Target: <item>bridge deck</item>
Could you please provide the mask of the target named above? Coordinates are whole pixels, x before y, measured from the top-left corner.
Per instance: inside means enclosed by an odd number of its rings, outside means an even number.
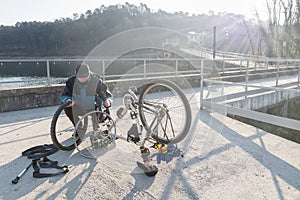
[[[11,180],[31,162],[26,158],[20,156],[22,151],[36,145],[51,143],[49,132],[51,119],[56,107],[45,107],[4,113],[0,113],[0,175],[1,179],[0,192],[0,199],[74,199],[200,199],[300,199],[300,145],[273,135],[261,130],[207,110],[194,109],[192,125],[186,144],[185,158],[181,159],[174,159],[170,164],[159,166],[160,170],[155,178],[146,177],[136,166],[135,162],[136,158],[131,158],[139,149],[133,144],[117,140],[117,145],[114,150],[118,154],[125,152],[125,159],[115,160],[111,159],[110,163],[104,163],[103,160],[109,160],[105,155],[97,161],[87,159],[80,156],[76,150],[68,152],[60,151],[49,157],[59,161],[59,165],[68,165],[71,169],[67,175],[48,178],[36,179],[32,177],[32,168],[25,174],[17,185],[12,185]]]

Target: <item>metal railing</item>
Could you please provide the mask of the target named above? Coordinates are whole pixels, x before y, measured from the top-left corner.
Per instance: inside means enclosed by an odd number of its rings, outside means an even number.
[[[142,77],[144,78],[149,77],[166,75],[173,76],[177,76],[187,74],[199,74],[199,69],[195,68],[191,68],[187,70],[179,66],[179,62],[184,62],[188,63],[187,59],[181,59],[171,58],[167,59],[161,58],[130,58],[118,59],[118,60],[106,58],[104,59],[72,59],[53,59],[49,59],[0,59],[0,77],[9,77],[14,75],[5,76],[3,72],[6,65],[10,64],[14,64],[18,70],[22,70],[23,66],[29,63],[32,65],[39,65],[41,69],[44,66],[44,72],[40,78],[32,78],[24,80],[2,81],[0,79],[0,84],[24,83],[37,81],[44,82],[47,86],[53,83],[52,79],[56,78],[57,81],[57,75],[54,77],[52,70],[54,65],[60,62],[67,63],[67,65],[74,64],[68,72],[69,75],[73,74],[76,65],[84,61],[97,63],[98,73],[104,80],[109,79],[117,79],[124,75],[127,72],[121,73],[112,73],[108,74],[106,71],[107,66],[114,62],[118,61],[123,62],[134,62],[143,63],[138,66],[144,70],[134,73],[127,74],[127,76],[133,78],[138,77]],[[153,62],[159,63],[160,62],[173,62],[167,64],[173,66],[167,71],[159,71],[155,72],[150,70],[154,63]],[[67,76],[63,78],[58,78],[60,80],[64,80],[69,76]],[[137,66],[133,64],[132,68]],[[120,70],[122,67],[120,65]],[[17,75],[21,77],[23,76]]]
[[[217,80],[212,78],[201,75],[200,106],[201,109],[205,108],[213,110],[216,112],[227,115],[227,114],[244,117],[250,119],[263,122],[274,125],[297,130],[300,130],[300,121],[283,117],[268,114],[245,108],[237,107],[233,107],[226,103],[226,94],[224,91],[225,86],[230,88],[235,87],[244,88],[244,91],[239,90],[230,94],[232,96],[237,96],[236,94],[238,93],[238,99],[245,99],[249,98],[250,93],[253,95],[255,93],[254,98],[264,94],[267,91],[274,93],[282,91],[290,94],[286,95],[290,98],[299,97],[300,95],[299,83],[300,77],[299,69],[300,69],[300,59],[246,59],[247,63],[245,70],[244,76],[244,81],[240,82],[223,81],[222,79]],[[273,84],[270,86],[259,85],[255,84],[251,84],[249,80],[250,72],[250,62],[273,62],[273,71],[277,74],[273,78]],[[205,99],[204,97],[204,90],[207,89],[209,90],[208,86],[212,87],[212,85],[218,85],[217,87],[221,92],[217,96],[213,98],[209,98],[209,94]],[[284,76],[293,76],[296,81],[292,81],[287,84],[280,84],[281,76],[284,70],[291,71],[294,73]],[[260,93],[255,92],[249,92],[249,88],[255,88],[260,90]],[[203,71],[202,67],[205,67],[201,65],[201,72]],[[270,66],[267,67],[270,69]]]
[[[243,54],[234,52],[230,52],[226,51],[216,50],[215,53],[216,58],[243,58],[260,59],[267,59],[267,57],[263,56],[254,55],[248,54]],[[200,51],[207,54],[206,55],[212,58],[213,54],[213,49],[202,47],[201,46]]]
[[[3,72],[6,65],[11,64],[18,65],[17,70],[22,70],[23,65],[27,63],[32,63],[32,65],[40,65],[34,69],[38,69],[45,68],[41,79],[31,78],[27,80],[1,81],[0,79],[0,84],[6,83],[7,84],[12,83],[33,82],[38,80],[47,85],[53,84],[53,78],[64,78],[58,80],[62,80],[68,77],[59,77],[53,75],[53,69],[56,63],[63,62],[68,64],[65,65],[73,65],[68,72],[70,76],[73,72],[75,67],[75,63],[79,63],[83,61],[97,63],[97,67],[99,68],[98,73],[102,76],[104,80],[109,79],[118,79],[127,72],[114,74],[112,73],[107,73],[107,66],[117,61],[122,62],[134,62],[138,63],[142,69],[138,72],[128,74],[126,75],[133,78],[136,77],[151,77],[160,75],[160,76],[164,75],[175,76],[189,74],[201,74],[202,71],[205,74],[210,74],[211,71],[217,71],[220,76],[237,73],[245,73],[246,79],[254,73],[269,73],[268,70],[275,70],[278,78],[283,70],[295,70],[295,73],[298,73],[298,79],[300,82],[300,70],[299,72],[300,59],[281,59],[255,58],[218,58],[214,59],[198,58],[183,58],[185,59],[177,58],[124,58],[116,60],[107,58],[103,59],[96,59],[98,58],[84,60],[83,58],[77,59],[68,59],[64,58],[60,59],[52,59],[5,59],[0,60],[0,76],[6,76]],[[151,68],[154,62],[163,64],[160,65],[168,65],[171,69],[167,71],[151,71]],[[214,63],[215,67],[206,66],[208,62]],[[122,71],[122,65],[118,68]],[[167,61],[167,64],[162,63]],[[188,68],[187,65],[191,65]]]
[[[218,58],[214,59],[198,58],[188,58],[184,59],[176,58],[123,58],[117,60],[122,62],[127,61],[135,61],[142,70],[128,75],[130,78],[139,77],[143,78],[166,75],[170,76],[193,75],[200,75],[200,108],[206,107],[211,109],[224,110],[228,113],[243,116],[252,119],[260,120],[272,124],[295,129],[300,130],[300,123],[299,121],[276,116],[269,117],[270,115],[240,108],[235,108],[205,99],[203,93],[205,89],[205,85],[212,84],[220,84],[245,87],[244,98],[248,98],[248,88],[253,87],[275,91],[285,90],[293,92],[299,92],[298,89],[280,88],[280,78],[282,73],[291,72],[297,77],[296,85],[299,86],[300,78],[300,59],[281,59],[259,58],[247,58],[241,57],[239,58]],[[45,84],[52,84],[52,78],[54,78],[52,71],[53,65],[57,62],[67,62],[70,66],[76,62],[80,63],[85,59],[50,59],[12,59],[0,60],[0,76],[2,73],[2,68],[9,63],[16,63],[19,65],[19,69],[22,68],[23,63],[30,62],[35,63],[40,66],[42,62],[45,69],[45,74],[44,78]],[[270,73],[268,70],[272,70],[275,74],[275,82],[274,86],[269,87],[253,85],[249,84],[249,77],[255,74]],[[108,74],[106,68],[116,60],[107,58],[103,59],[93,58],[95,59],[84,60],[88,62],[97,62],[100,68],[100,72],[104,79],[113,79],[118,78],[124,74]],[[238,83],[223,81],[222,78],[231,73],[238,73],[244,77],[243,81]],[[170,67],[170,71],[151,71],[151,67],[153,66],[153,62],[169,62],[166,64]],[[19,81],[0,81],[0,84],[5,83],[27,82],[31,80]],[[191,65],[192,67],[188,69],[179,62],[185,62]],[[213,66],[206,64],[208,63],[213,63]],[[216,80],[216,78],[221,78],[220,80]]]

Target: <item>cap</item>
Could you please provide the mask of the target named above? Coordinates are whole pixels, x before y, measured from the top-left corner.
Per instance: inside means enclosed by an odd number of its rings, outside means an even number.
[[[90,70],[88,65],[84,63],[83,64],[79,64],[76,68],[76,77],[79,78],[84,78],[89,76],[90,74]]]

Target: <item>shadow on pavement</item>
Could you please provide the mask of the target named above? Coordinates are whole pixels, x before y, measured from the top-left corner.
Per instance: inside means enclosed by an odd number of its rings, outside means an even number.
[[[28,170],[21,178],[17,184],[12,184],[12,180],[32,161],[25,157],[21,156],[16,159],[5,165],[0,167],[1,175],[1,180],[0,195],[1,193],[0,199],[6,200],[17,199],[29,195],[29,199],[33,198],[31,192],[33,192],[37,195],[33,199],[58,199],[63,191],[63,197],[65,194],[67,198],[74,199],[77,193],[79,192],[91,175],[96,164],[95,160],[88,159],[84,159],[77,153],[73,154],[72,155],[73,151],[59,151],[54,154],[49,156],[49,159],[58,161],[58,165],[62,166],[67,165],[70,171],[64,175],[60,175],[46,178],[34,178],[32,172],[33,174],[33,169],[31,166]],[[48,172],[46,168],[44,173]],[[11,174],[15,174],[12,177]]]

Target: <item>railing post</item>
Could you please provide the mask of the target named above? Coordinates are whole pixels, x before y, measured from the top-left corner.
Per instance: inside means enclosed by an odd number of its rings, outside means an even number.
[[[178,74],[178,60],[176,58],[175,65],[175,75],[177,78]]]
[[[225,63],[225,58],[223,56],[222,68],[222,72],[224,75]]]
[[[47,85],[50,85],[51,83],[50,70],[50,65],[49,60],[46,60],[47,74]]]
[[[147,74],[146,69],[146,58],[144,61],[144,78],[146,78],[146,72]]]
[[[278,87],[279,81],[279,59],[277,62],[277,68],[276,81],[276,87]]]
[[[240,73],[242,70],[242,58],[240,61]]]
[[[300,77],[300,67],[298,65],[298,85],[299,87]]]
[[[246,74],[246,78],[245,83],[246,81],[245,92],[245,98],[247,98],[248,87],[249,73],[249,60],[247,60],[247,65]]]
[[[201,69],[200,74],[201,72],[200,76],[201,80],[200,81],[200,109],[203,109],[203,95],[204,87],[203,89],[204,85],[204,75],[203,71],[205,70],[203,70],[204,66],[204,62],[202,58],[201,62],[201,66],[200,71]]]
[[[105,61],[106,60],[102,59],[102,71],[103,81],[105,81]]]

